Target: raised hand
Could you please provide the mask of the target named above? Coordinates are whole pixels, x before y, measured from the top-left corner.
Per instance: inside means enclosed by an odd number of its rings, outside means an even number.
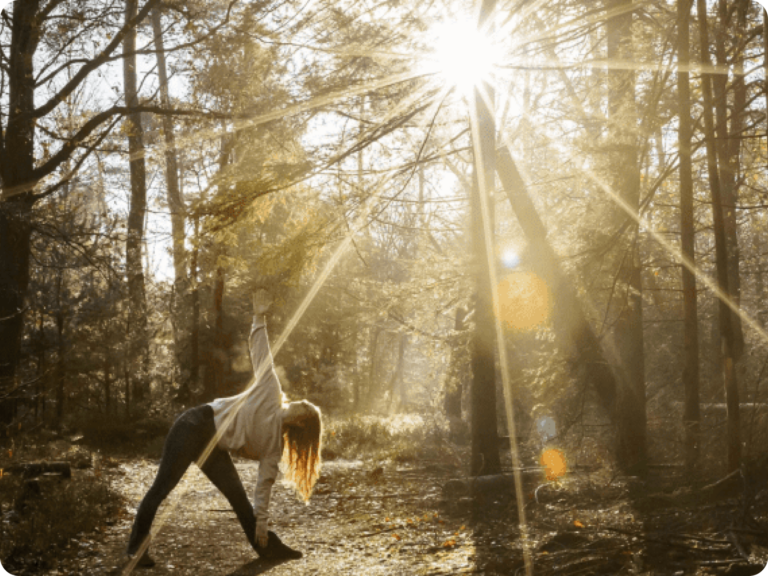
[[[267,311],[272,304],[273,300],[269,292],[263,289],[258,289],[253,293],[252,297],[253,313],[256,315],[262,315]]]

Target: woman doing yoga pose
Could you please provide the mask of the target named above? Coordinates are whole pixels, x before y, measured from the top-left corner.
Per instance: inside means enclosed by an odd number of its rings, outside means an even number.
[[[233,508],[250,544],[262,556],[272,558],[299,558],[302,554],[285,546],[273,532],[268,531],[268,512],[271,490],[278,473],[278,465],[282,458],[285,465],[285,478],[292,483],[300,499],[307,501],[320,474],[322,425],[320,410],[307,400],[287,403],[275,372],[263,315],[272,303],[267,291],[260,290],[253,294],[254,316],[249,341],[255,380],[246,391],[233,397],[217,399],[212,402],[187,410],[178,417],[169,432],[164,445],[162,459],[154,482],[139,506],[133,526],[127,551],[130,561],[144,568],[155,564],[148,554],[151,525],[159,506],[181,479],[190,464],[195,460],[205,475],[225,496]],[[254,506],[250,504],[229,452],[259,461],[259,467]]]

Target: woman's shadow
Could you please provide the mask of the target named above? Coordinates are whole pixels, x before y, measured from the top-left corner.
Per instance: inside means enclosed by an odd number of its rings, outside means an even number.
[[[228,573],[227,576],[254,576],[266,573],[273,568],[290,560],[286,559],[278,559],[278,560],[258,558],[247,563],[241,566],[232,572]]]
[[[298,559],[302,557],[302,553],[289,547],[282,542],[275,532],[269,530],[268,535],[268,545],[264,548],[256,548],[261,557],[242,566],[226,576],[253,576],[264,573],[276,566],[292,559]]]

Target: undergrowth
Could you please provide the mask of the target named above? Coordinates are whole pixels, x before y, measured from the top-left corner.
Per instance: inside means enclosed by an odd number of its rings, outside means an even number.
[[[422,416],[413,414],[399,414],[390,417],[368,415],[343,418],[325,418],[324,458],[328,459],[340,458],[352,460],[356,459],[403,462],[428,461],[454,459],[453,449],[448,440],[448,427],[433,421],[426,421]]]
[[[3,567],[18,576],[35,574],[52,566],[54,560],[66,554],[65,549],[77,535],[100,529],[120,511],[123,500],[110,487],[107,481],[97,471],[73,475],[72,480],[44,477],[32,483],[7,474],[0,478],[0,557]]]

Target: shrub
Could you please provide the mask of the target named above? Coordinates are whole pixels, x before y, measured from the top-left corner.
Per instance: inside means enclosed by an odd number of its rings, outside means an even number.
[[[72,480],[44,478],[39,482],[40,494],[36,494],[18,477],[5,475],[0,481],[0,503],[4,517],[0,523],[0,556],[3,565],[14,574],[33,574],[50,566],[53,559],[60,556],[62,551],[76,535],[93,531],[118,513],[122,506],[121,497],[111,490],[107,481],[97,472],[74,476]]]
[[[414,461],[420,459],[433,460],[449,449],[447,438],[448,430],[435,424],[427,424],[420,415],[399,414],[391,417],[371,416],[359,416],[342,419],[326,419],[325,426],[326,436],[324,440],[324,449],[326,454],[347,459],[393,460],[399,462]]]

